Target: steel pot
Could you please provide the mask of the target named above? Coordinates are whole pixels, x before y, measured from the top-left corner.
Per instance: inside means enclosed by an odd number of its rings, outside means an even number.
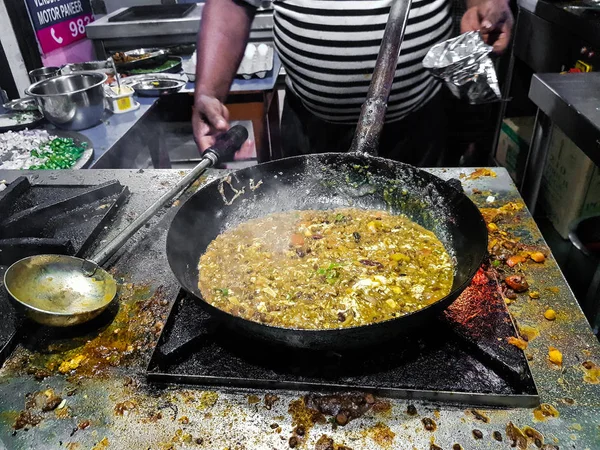
[[[31,82],[34,83],[47,79],[57,76],[61,72],[59,67],[50,66],[48,67],[44,67],[32,70],[28,73]]]
[[[92,72],[80,72],[74,74],[64,75],[41,81],[32,85],[26,90],[26,94],[35,98],[47,120],[59,128],[72,131],[82,130],[94,126],[100,122],[104,109],[104,96],[103,85],[107,79],[107,74]]]

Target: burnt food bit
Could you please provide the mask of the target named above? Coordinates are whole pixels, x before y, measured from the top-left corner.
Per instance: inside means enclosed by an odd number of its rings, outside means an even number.
[[[490,419],[483,413],[475,409],[474,408],[471,412],[477,420],[479,420],[485,423],[489,423],[489,421]]]
[[[298,425],[294,431],[298,436],[304,436],[306,432],[305,428],[302,425]]]
[[[339,412],[335,417],[335,421],[338,425],[343,426],[347,424],[349,420],[348,416],[343,412]]]
[[[494,431],[492,434],[493,439],[495,439],[497,441],[502,442],[503,440],[502,434],[498,431]]]
[[[30,426],[32,427],[38,425],[42,421],[42,417],[38,415],[34,414],[30,410],[25,410],[20,413],[15,420],[13,427],[16,431],[25,428],[26,430]]]
[[[326,435],[322,435],[317,441],[315,446],[315,450],[334,450],[334,443],[333,439]]]
[[[463,450],[463,448],[460,444],[456,443],[455,443],[452,448],[452,450]]]
[[[483,433],[479,430],[478,429],[474,429],[472,432],[473,435],[475,439],[482,439],[483,437]]]
[[[432,432],[436,430],[437,426],[436,422],[432,419],[426,417],[422,419],[422,422],[424,426],[427,431],[432,431]]]
[[[371,394],[346,394],[324,395],[311,394],[305,397],[305,403],[310,408],[318,411],[323,414],[334,417],[335,423],[339,425],[345,425],[350,421],[363,415],[372,408],[375,410],[378,403]]]
[[[529,287],[529,286],[524,276],[520,275],[512,275],[505,278],[505,283],[514,291],[518,293],[525,292]]]
[[[40,409],[45,412],[55,410],[62,401],[62,396],[56,395],[52,389],[49,389],[43,392],[45,398],[43,403]]]
[[[295,436],[291,436],[288,442],[290,448],[294,448],[298,446],[300,442],[298,438]]]
[[[357,232],[353,232],[353,236],[354,240],[358,243],[360,241],[361,237],[360,233]]]
[[[406,411],[408,415],[412,416],[416,416],[418,414],[417,410],[415,406],[411,404],[410,403],[407,407],[407,411]]]
[[[265,407],[267,410],[271,410],[274,403],[280,398],[276,395],[272,394],[265,394],[264,399],[264,403]]]

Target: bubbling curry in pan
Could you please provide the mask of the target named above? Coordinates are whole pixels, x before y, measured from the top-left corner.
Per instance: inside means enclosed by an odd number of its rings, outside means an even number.
[[[418,310],[444,297],[451,291],[454,271],[451,257],[434,234],[404,216],[392,215],[381,210],[345,209],[294,211],[273,214],[248,221],[221,234],[209,244],[199,263],[199,288],[205,300],[219,309],[249,320],[287,328],[308,329],[332,329],[365,325],[398,317]]]

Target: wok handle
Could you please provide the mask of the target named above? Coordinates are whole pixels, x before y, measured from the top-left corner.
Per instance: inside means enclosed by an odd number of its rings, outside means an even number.
[[[216,158],[215,164],[219,161],[223,162],[232,160],[234,155],[240,148],[248,138],[248,131],[242,125],[236,125],[229,130],[218,137],[214,145],[203,152],[203,157]]]
[[[234,154],[241,146],[245,141],[248,136],[248,132],[244,127],[237,125],[221,135],[217,140],[214,146],[206,150],[200,163],[196,166],[172,188],[162,196],[104,247],[95,254],[84,267],[85,273],[93,273],[92,268],[88,267],[90,262],[100,266],[107,262],[109,258],[115,254],[133,234],[139,230],[157,211],[170,201],[177,197],[210,167],[218,163],[222,157]]]
[[[403,41],[407,21],[412,0],[395,0],[392,4],[375,67],[365,102],[362,106],[360,115],[354,137],[350,148],[350,152],[370,154],[376,156],[378,152],[379,140],[385,120],[387,105],[395,73],[401,45]]]

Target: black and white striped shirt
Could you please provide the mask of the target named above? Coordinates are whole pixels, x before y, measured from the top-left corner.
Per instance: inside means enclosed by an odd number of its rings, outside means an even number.
[[[327,121],[339,123],[356,123],[367,92],[386,24],[392,0],[277,0],[273,2],[274,14],[274,41],[287,73],[287,84],[299,97],[307,109],[317,116]],[[436,43],[449,38],[452,30],[452,20],[450,12],[451,0],[413,0],[390,97],[388,104],[387,121],[399,120],[427,103],[439,91],[439,85],[422,66],[422,60],[430,48]],[[259,0],[245,0],[255,5]]]

